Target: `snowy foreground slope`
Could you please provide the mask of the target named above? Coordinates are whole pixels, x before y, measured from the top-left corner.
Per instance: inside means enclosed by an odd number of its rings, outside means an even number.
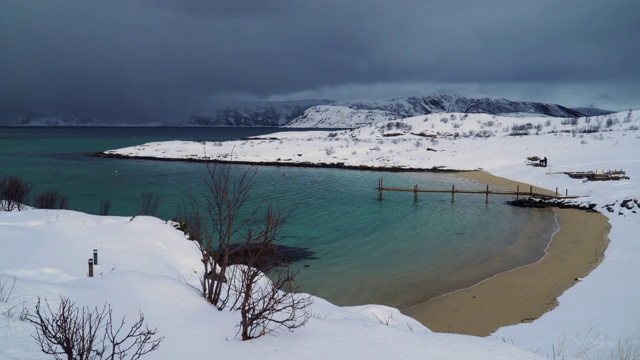
[[[310,309],[312,316],[308,324],[294,332],[281,332],[243,343],[237,335],[240,314],[225,311],[221,312],[206,303],[190,285],[197,284],[197,273],[200,269],[198,250],[182,233],[163,221],[150,217],[104,217],[63,210],[27,210],[19,212],[0,212],[0,283],[5,285],[5,295],[16,278],[15,286],[5,302],[0,303],[0,359],[49,359],[30,336],[35,334],[32,324],[19,320],[20,312],[28,308],[32,313],[38,296],[46,300],[55,308],[61,294],[81,306],[100,307],[106,302],[112,305],[115,320],[126,316],[129,325],[137,318],[139,309],[144,313],[146,323],[165,337],[158,350],[147,355],[144,359],[395,359],[535,359],[537,355],[504,342],[467,336],[432,333],[416,321],[401,314],[395,309],[377,305],[350,307],[337,307],[317,297]],[[91,257],[93,249],[99,250],[99,265],[95,267],[95,278],[87,277],[87,259]]]
[[[570,119],[539,117],[504,117],[481,114],[434,114],[381,123],[344,131],[288,132],[262,136],[254,139],[220,143],[194,143],[176,142],[154,143],[106,152],[113,155],[164,158],[200,159],[204,156],[220,160],[265,163],[387,169],[454,169],[465,170],[482,169],[496,175],[539,187],[580,196],[574,203],[586,206],[592,205],[609,218],[612,227],[609,237],[611,241],[602,264],[558,299],[559,306],[532,323],[505,327],[488,337],[497,341],[507,341],[547,357],[609,358],[607,354],[625,346],[640,350],[640,286],[636,280],[640,270],[640,211],[636,205],[640,196],[640,111],[628,111],[604,116]],[[570,178],[564,172],[622,170],[630,179],[615,181],[591,181]],[[547,157],[549,167],[532,167],[526,162],[529,156]]]

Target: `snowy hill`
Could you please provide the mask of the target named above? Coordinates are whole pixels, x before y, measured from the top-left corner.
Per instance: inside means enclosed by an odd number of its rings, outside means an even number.
[[[513,101],[505,99],[496,99],[485,97],[470,97],[448,94],[435,94],[430,96],[420,97],[411,97],[390,99],[377,101],[373,100],[354,100],[335,103],[338,105],[343,105],[355,109],[381,110],[389,112],[403,118],[440,112],[453,113],[482,113],[494,115],[516,113],[524,113],[544,115],[555,117],[572,117],[583,116],[583,114],[576,111],[559,105],[534,102]]]
[[[289,123],[286,127],[297,128],[328,128],[357,127],[397,119],[397,116],[388,112],[379,110],[355,110],[345,106],[320,105],[322,106],[315,106],[306,110],[303,115],[298,117]]]

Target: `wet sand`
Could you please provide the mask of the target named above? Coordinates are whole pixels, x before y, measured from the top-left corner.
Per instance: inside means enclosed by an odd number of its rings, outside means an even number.
[[[602,259],[603,254],[608,242],[607,236],[610,226],[605,215],[580,210],[554,208],[561,228],[554,236],[547,250],[547,255],[537,262],[495,276],[467,289],[437,297],[426,302],[401,311],[418,320],[433,331],[485,336],[503,326],[533,321],[557,305],[557,297],[594,269]],[[477,180],[492,186],[498,186],[514,189],[518,183],[483,172],[461,172],[460,176]],[[520,189],[524,186],[528,189],[529,185],[521,184]],[[540,187],[533,190],[540,191]]]

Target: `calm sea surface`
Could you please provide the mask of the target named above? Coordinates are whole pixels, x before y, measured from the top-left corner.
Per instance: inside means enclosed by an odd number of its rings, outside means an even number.
[[[553,211],[515,208],[505,204],[506,197],[493,196],[487,206],[483,196],[458,194],[454,205],[449,194],[421,194],[418,202],[414,202],[412,193],[385,193],[383,202],[378,202],[375,188],[381,176],[387,186],[433,188],[482,189],[482,184],[450,174],[380,172],[257,166],[252,191],[252,203],[271,202],[281,207],[295,210],[284,233],[283,244],[309,248],[317,258],[295,263],[303,289],[341,305],[379,303],[402,308],[440,294],[469,286],[495,274],[540,259],[556,226]],[[32,195],[55,189],[66,195],[71,209],[98,214],[101,200],[111,201],[110,215],[130,216],[136,213],[135,201],[141,192],[154,192],[163,196],[158,218],[171,219],[185,199],[202,193],[206,169],[204,164],[94,158],[83,154],[164,140],[196,140],[221,141],[280,131],[275,128],[34,128],[0,127],[0,176],[16,175],[32,185]],[[237,170],[244,170],[247,166],[236,166]]]

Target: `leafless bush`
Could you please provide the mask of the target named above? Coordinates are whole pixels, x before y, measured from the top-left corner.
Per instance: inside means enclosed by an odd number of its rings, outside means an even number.
[[[629,110],[627,114],[623,120],[623,123],[630,123],[632,120],[632,110]]]
[[[386,131],[390,131],[395,129],[408,132],[412,130],[412,126],[402,121],[390,121],[380,127],[378,131],[384,132],[386,129]]]
[[[12,293],[15,286],[17,280],[15,276],[11,285],[9,288],[8,282],[4,281],[0,281],[0,303],[7,303]]]
[[[8,211],[16,210],[21,211],[28,201],[29,194],[31,190],[30,186],[16,176],[5,176],[0,182],[0,200],[1,210]]]
[[[19,321],[25,321],[29,315],[28,309],[25,307],[25,303],[24,301],[22,302],[10,307],[1,314],[6,317],[8,319],[12,319],[17,317]]]
[[[67,359],[90,360],[98,359],[121,360],[128,359],[135,360],[157,349],[164,337],[156,337],[157,329],[150,330],[144,322],[144,317],[141,312],[138,320],[125,332],[125,317],[118,324],[114,324],[112,316],[112,307],[106,303],[100,311],[96,306],[92,311],[89,307],[78,308],[70,299],[61,296],[58,311],[53,311],[45,298],[46,309],[42,309],[40,297],[35,308],[35,315],[27,315],[27,320],[33,324],[36,330],[34,338],[44,353],[50,355],[57,359]]]
[[[492,136],[494,135],[492,131],[490,130],[486,130],[480,130],[475,133],[475,137],[487,138]]]
[[[66,209],[68,201],[65,195],[56,191],[47,191],[35,197],[35,207],[41,209]]]
[[[608,117],[605,123],[605,127],[608,128],[612,127],[612,126],[617,124],[620,122],[619,119],[618,119],[614,117]]]
[[[531,123],[527,123],[525,124],[515,124],[511,126],[511,131],[510,135],[515,136],[519,136],[528,135],[530,134],[530,130],[533,129],[533,125]]]
[[[579,119],[577,118],[566,118],[561,121],[561,124],[564,125],[577,126]]]
[[[254,338],[283,327],[291,330],[303,325],[307,320],[305,308],[311,303],[311,297],[293,294],[294,289],[291,285],[296,273],[290,273],[286,266],[282,267],[277,240],[290,214],[267,205],[262,217],[260,205],[247,211],[243,210],[249,199],[249,191],[256,170],[249,168],[234,179],[231,172],[231,165],[214,164],[208,166],[207,189],[201,198],[205,202],[202,206],[192,199],[189,211],[184,211],[177,216],[181,228],[197,246],[200,251],[203,269],[200,281],[202,296],[219,310],[239,310],[241,317],[240,330],[243,340]],[[273,280],[269,280],[264,274],[268,270]]]
[[[327,146],[329,147],[325,147],[325,154],[328,156],[330,156],[334,154],[335,153],[335,149],[331,146]]]
[[[273,249],[277,249],[273,245],[290,214],[285,213],[270,206],[266,210],[264,226],[257,229],[256,235],[248,235],[247,243],[257,244],[254,251],[249,252],[244,266],[240,267],[240,271],[235,280],[231,282],[231,290],[239,295],[231,306],[231,310],[239,310],[241,315],[240,331],[243,341],[255,338],[282,328],[293,330],[306,324],[309,317],[306,309],[313,302],[309,295],[298,294],[300,288],[293,286],[296,274],[290,271],[288,267],[280,267],[275,269]],[[271,280],[260,269],[271,270]]]
[[[161,195],[151,192],[140,192],[138,199],[136,199],[137,211],[137,215],[142,215],[155,216],[159,207],[161,203]]]

